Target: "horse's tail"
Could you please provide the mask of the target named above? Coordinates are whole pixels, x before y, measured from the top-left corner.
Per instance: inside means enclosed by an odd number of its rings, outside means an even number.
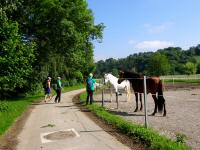
[[[163,96],[163,87],[162,80],[159,80],[158,89],[158,112],[162,112],[163,111],[164,103],[165,105],[165,100]]]

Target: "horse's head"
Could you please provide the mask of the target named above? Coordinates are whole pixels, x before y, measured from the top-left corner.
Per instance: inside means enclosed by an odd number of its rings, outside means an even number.
[[[119,85],[122,81],[126,80],[124,78],[124,71],[119,71],[119,76],[118,83]]]

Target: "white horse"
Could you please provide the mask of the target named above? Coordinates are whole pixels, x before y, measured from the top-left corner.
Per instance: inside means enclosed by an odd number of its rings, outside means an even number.
[[[119,93],[118,90],[120,89],[124,89],[126,93],[127,99],[128,101],[130,98],[130,82],[128,80],[124,80],[122,83],[118,84],[118,78],[109,73],[107,73],[104,75],[105,83],[109,83],[108,82],[112,85],[113,85],[114,89],[115,89],[115,93],[117,94]],[[111,102],[112,100],[112,93],[111,91],[110,96]]]

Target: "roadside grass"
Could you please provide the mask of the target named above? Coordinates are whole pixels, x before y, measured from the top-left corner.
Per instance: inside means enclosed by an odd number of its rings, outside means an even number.
[[[39,102],[44,99],[44,93],[39,93],[41,94],[33,95],[29,95],[25,97],[21,98],[12,99],[6,100],[0,100],[0,136],[2,136],[9,128],[17,119],[18,117],[22,115],[22,113],[26,111],[28,107],[29,106],[34,102]],[[84,88],[84,86],[85,85],[82,84],[78,85],[70,87],[64,87],[62,91],[62,93],[78,89]],[[55,95],[55,91],[53,90],[52,89],[52,94]]]
[[[85,88],[85,85],[84,84],[81,84],[77,85],[69,87],[64,87],[62,90],[63,94],[65,92],[67,92],[79,89]]]
[[[181,143],[180,140],[177,142],[170,139],[164,136],[159,134],[158,132],[151,128],[148,128],[148,129],[141,125],[138,125],[128,121],[121,117],[113,114],[109,113],[109,110],[94,103],[94,104],[85,106],[89,109],[89,110],[93,112],[100,118],[106,122],[106,123],[111,124],[116,127],[122,132],[128,135],[129,136],[133,136],[137,138],[147,146],[147,149],[154,150],[190,150],[191,148],[184,143]],[[80,99],[81,103],[85,105],[86,95],[85,91],[84,93],[80,95]]]
[[[195,84],[199,84],[200,82],[200,80],[196,79],[164,79],[164,82],[167,83],[171,83],[182,84],[186,83],[189,84],[190,83]]]
[[[34,102],[39,101],[42,99],[43,95],[39,94],[40,95],[29,96],[22,98],[17,99],[19,98],[3,101],[0,101],[0,105],[3,106],[4,109],[1,109],[0,112],[0,137],[16,120],[27,108],[30,104]]]

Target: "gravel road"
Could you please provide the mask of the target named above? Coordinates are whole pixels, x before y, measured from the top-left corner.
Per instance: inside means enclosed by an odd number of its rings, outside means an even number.
[[[166,100],[166,104],[167,116],[163,118],[161,114],[156,114],[156,116],[148,116],[149,126],[160,132],[160,134],[163,134],[173,139],[176,139],[176,134],[179,133],[186,135],[186,143],[190,145],[194,150],[200,150],[200,87],[196,86],[196,87],[188,87],[182,88],[184,87],[178,88],[171,87],[166,87],[164,92],[164,96]],[[139,124],[144,124],[144,111],[133,112],[135,108],[135,98],[133,94],[131,94],[131,100],[127,102],[125,94],[122,94],[122,96],[119,96],[119,108],[117,109],[116,101],[114,100],[110,103],[110,95],[105,93],[104,97],[105,103],[105,107],[109,108],[110,110],[115,112],[119,115],[129,120]],[[154,104],[153,99],[149,93],[147,99],[148,114],[152,113],[154,108]],[[97,102],[101,103],[102,95],[100,94],[95,94],[94,98]]]

